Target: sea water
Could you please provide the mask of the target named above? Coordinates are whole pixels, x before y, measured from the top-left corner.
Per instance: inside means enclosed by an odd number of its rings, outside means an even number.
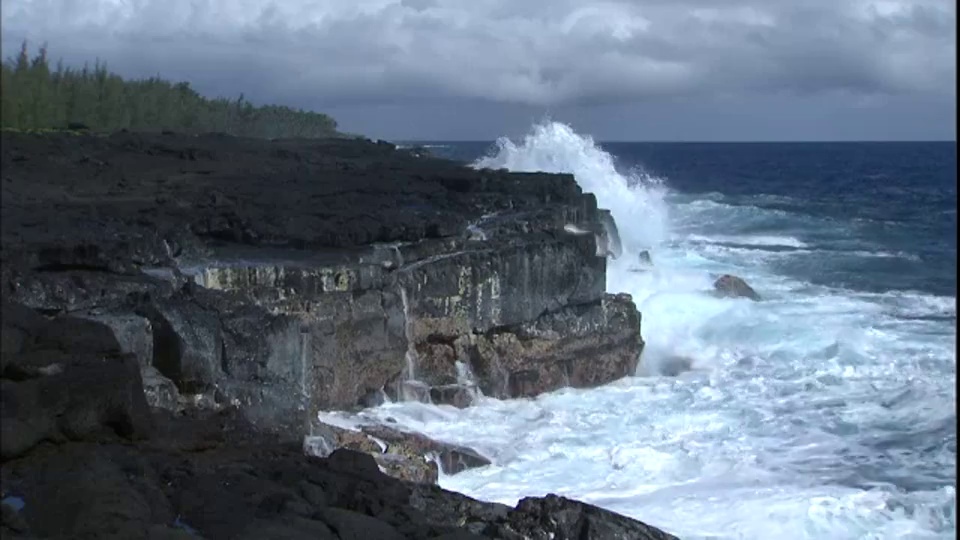
[[[808,539],[955,538],[956,531],[956,156],[954,143],[794,144],[598,144],[561,123],[543,122],[521,140],[435,146],[432,151],[484,167],[573,173],[584,191],[596,193],[600,206],[611,210],[619,226],[625,253],[608,265],[607,291],[631,293],[643,316],[642,333],[647,344],[637,376],[591,390],[564,389],[529,400],[482,399],[479,405],[464,410],[419,403],[389,403],[361,414],[371,418],[390,419],[437,438],[473,447],[492,459],[492,465],[441,478],[441,486],[481,499],[514,505],[521,497],[558,493],[635,517],[684,538]],[[761,294],[764,300],[718,299],[705,293],[722,272],[741,276]],[[647,249],[654,265],[641,265],[636,254]]]

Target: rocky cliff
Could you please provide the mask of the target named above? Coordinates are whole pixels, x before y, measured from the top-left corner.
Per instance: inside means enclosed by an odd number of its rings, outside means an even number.
[[[144,440],[130,459],[155,472],[173,455],[195,451],[194,443],[157,450],[157,423],[200,422],[219,443],[202,443],[238,463],[228,446],[263,449],[262,437],[282,441],[320,441],[307,447],[324,456],[353,440],[357,449],[374,454],[380,470],[392,472],[388,453],[401,460],[430,452],[450,472],[485,463],[481,455],[382,426],[368,426],[352,437],[316,420],[319,410],[360,408],[387,399],[415,399],[467,406],[478,393],[503,398],[530,396],[565,386],[590,387],[633,373],[642,347],[639,315],[629,296],[604,294],[606,257],[620,253],[614,223],[569,176],[477,171],[365,141],[253,141],[213,135],[195,137],[120,133],[108,137],[4,134],[2,144],[3,428],[4,492],[29,491],[27,478],[39,474],[69,446],[96,463],[115,451],[103,441]],[[228,416],[246,436],[227,445],[214,419]],[[226,524],[197,529],[212,538],[237,536]],[[409,465],[391,474],[429,484],[436,472],[412,478]],[[309,459],[290,455],[282,467],[309,467]],[[368,509],[329,503],[329,513],[338,508],[373,516]],[[574,528],[588,527],[588,513],[581,504]],[[531,516],[560,503],[552,499],[530,507]],[[353,515],[317,518],[324,524],[361,519]],[[163,520],[185,503],[168,500]],[[191,462],[189,475],[195,482],[201,466]],[[376,440],[381,451],[363,447]],[[388,444],[405,452],[386,452]]]

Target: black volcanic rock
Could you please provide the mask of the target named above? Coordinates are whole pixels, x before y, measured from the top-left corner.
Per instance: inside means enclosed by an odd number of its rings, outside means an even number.
[[[384,144],[342,140],[269,142],[210,135],[197,137],[119,133],[106,138],[83,135],[32,136],[4,133],[3,259],[5,291],[10,299],[47,313],[70,312],[109,325],[124,352],[138,357],[151,405],[166,408],[240,406],[254,424],[304,434],[316,410],[357,407],[371,394],[409,376],[408,353],[414,356],[414,377],[438,389],[457,383],[458,364],[468,366],[478,378],[468,383],[495,397],[531,396],[567,385],[586,388],[634,373],[642,345],[631,299],[605,296],[605,266],[616,225],[591,194],[583,194],[571,176],[470,170],[448,161],[414,157]]]
[[[140,438],[149,434],[151,419],[142,384],[139,365],[132,355],[122,354],[109,328],[93,321],[71,317],[58,317],[48,321],[25,307],[7,304],[3,309],[3,334],[15,336],[13,340],[5,339],[0,413],[2,420],[2,438],[0,442],[0,457],[5,460],[21,455],[43,441],[90,440],[117,437],[128,439]]]
[[[598,538],[644,540],[672,540],[676,538],[657,529],[591,505],[552,495],[540,498],[526,498],[520,501],[515,510],[511,511],[506,524],[497,524],[497,535],[502,538],[519,538],[535,540],[578,540],[584,538]]]
[[[526,501],[515,509],[481,502],[438,488],[432,455],[450,473],[488,463],[474,451],[382,426],[364,426],[363,438],[343,439],[322,458],[304,455],[304,442],[316,438],[318,410],[354,409],[405,386],[423,388],[422,396],[469,407],[471,402],[450,389],[471,387],[501,398],[530,396],[565,386],[592,387],[633,373],[642,347],[639,315],[628,295],[605,295],[606,256],[617,256],[615,225],[569,175],[481,171],[359,140],[249,140],[217,135],[190,136],[119,133],[107,137],[72,133],[32,135],[3,132],[0,153],[2,181],[0,280],[3,305],[1,478],[4,501],[23,501],[22,509],[3,504],[3,538],[536,538],[552,533],[557,538],[660,538],[639,522],[578,502],[549,498]]]
[[[134,273],[138,265],[159,265],[174,257],[195,254],[210,242],[303,248],[347,248],[372,244],[457,236],[478,213],[535,209],[546,201],[567,202],[580,198],[580,190],[570,178],[536,174],[514,175],[496,171],[477,173],[447,161],[415,157],[395,150],[392,145],[345,139],[265,141],[210,135],[192,137],[118,133],[106,138],[89,135],[61,134],[34,135],[3,133],[2,156],[4,182],[3,244],[31,247],[27,254],[36,267],[101,269]],[[15,159],[27,154],[28,162]]]
[[[762,300],[759,294],[741,278],[736,276],[726,274],[719,277],[714,283],[715,294],[721,297],[737,298],[740,297],[747,298],[754,301]]]

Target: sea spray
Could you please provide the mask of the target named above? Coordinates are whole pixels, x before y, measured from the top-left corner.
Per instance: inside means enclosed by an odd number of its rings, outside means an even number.
[[[663,180],[638,169],[620,170],[612,155],[603,150],[591,137],[578,134],[568,125],[556,122],[545,122],[534,126],[529,134],[517,143],[503,137],[495,143],[495,152],[472,163],[475,168],[507,169],[517,172],[535,172],[572,173],[583,190],[596,195],[600,209],[609,210],[616,224],[620,258],[608,262],[607,289],[611,293],[630,292],[639,305],[648,297],[661,291],[663,279],[670,279],[673,286],[682,285],[683,291],[696,295],[711,284],[700,278],[695,284],[678,282],[658,271],[646,275],[647,284],[631,272],[638,253],[644,250],[654,251],[669,238],[669,211],[665,198],[667,193]],[[648,342],[641,367],[647,373],[657,373],[661,356],[683,355],[683,351],[673,351],[674,343],[664,343],[655,336]]]
[[[394,403],[362,412],[365,418],[393,421],[441,440],[469,446],[494,459],[494,465],[440,478],[443,486],[479,498],[514,505],[521,497],[557,493],[631,515],[686,539],[825,538],[954,538],[956,529],[955,299],[909,290],[872,292],[813,282],[807,277],[781,273],[778,264],[791,257],[806,257],[816,273],[829,261],[825,240],[844,248],[892,252],[863,246],[858,223],[747,203],[734,204],[733,197],[716,193],[682,193],[620,164],[589,139],[558,123],[539,124],[521,141],[500,140],[492,153],[474,166],[573,173],[585,191],[596,193],[600,206],[611,209],[620,229],[626,255],[608,263],[608,291],[630,293],[643,313],[645,375],[589,390],[564,389],[529,400],[485,400],[462,411],[416,403]],[[705,293],[720,272],[741,275],[765,297],[763,302],[715,298]],[[636,252],[650,250],[652,265],[636,272]]]
[[[416,367],[418,359],[418,353],[416,349],[414,326],[414,322],[411,313],[408,295],[405,287],[400,285],[400,293],[404,318],[404,326],[405,336],[407,343],[407,349],[405,354],[406,366],[406,373],[405,375],[407,380],[416,380]]]
[[[403,267],[405,263],[403,255],[400,249],[400,244],[396,243],[390,245],[396,256],[396,260],[395,263],[397,268]]]
[[[483,396],[479,386],[478,381],[469,363],[458,360],[454,362],[457,374],[457,384],[465,388],[469,394],[471,403],[476,405]]]
[[[310,399],[310,387],[308,383],[313,378],[309,375],[313,369],[310,361],[312,357],[312,336],[308,330],[302,328],[300,332],[300,341],[299,345],[300,349],[301,389],[301,393],[302,407],[305,409],[309,407]]]
[[[401,301],[404,329],[404,335],[407,346],[404,357],[405,361],[405,370],[395,383],[395,396],[402,402],[412,401],[430,403],[429,387],[416,379],[419,356],[416,346],[415,322],[410,303],[410,299],[406,286],[398,280],[398,288]],[[395,255],[394,268],[409,272],[413,267],[404,268],[405,260],[400,249],[401,244],[395,243],[389,246]],[[385,392],[381,391],[377,398],[382,402],[390,402]]]
[[[555,121],[535,125],[530,133],[517,143],[505,138],[497,140],[495,152],[474,162],[474,168],[507,169],[516,172],[533,172],[572,173],[584,191],[595,194],[600,208],[609,209],[618,226],[620,239],[624,247],[651,246],[661,243],[667,236],[668,210],[664,201],[665,191],[662,180],[639,171],[619,171],[611,154],[606,152],[589,137],[579,135],[569,126]]]

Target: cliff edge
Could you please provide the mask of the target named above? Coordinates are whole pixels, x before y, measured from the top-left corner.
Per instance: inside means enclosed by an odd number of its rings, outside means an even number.
[[[19,510],[4,502],[4,531],[19,535],[134,538],[181,533],[209,538],[290,537],[348,538],[356,530],[392,538],[669,538],[658,530],[594,507],[555,497],[524,500],[515,510],[478,502],[436,488],[436,463],[450,473],[485,463],[482,455],[380,425],[349,433],[318,421],[318,411],[359,409],[389,399],[414,399],[465,407],[479,394],[502,398],[531,396],[565,386],[591,387],[634,373],[642,346],[639,314],[629,296],[605,294],[606,257],[616,254],[615,223],[569,176],[470,170],[451,162],[412,155],[387,144],[353,140],[263,141],[222,136],[118,133],[107,137],[66,134],[2,134],[3,436],[3,500],[21,501]]]

